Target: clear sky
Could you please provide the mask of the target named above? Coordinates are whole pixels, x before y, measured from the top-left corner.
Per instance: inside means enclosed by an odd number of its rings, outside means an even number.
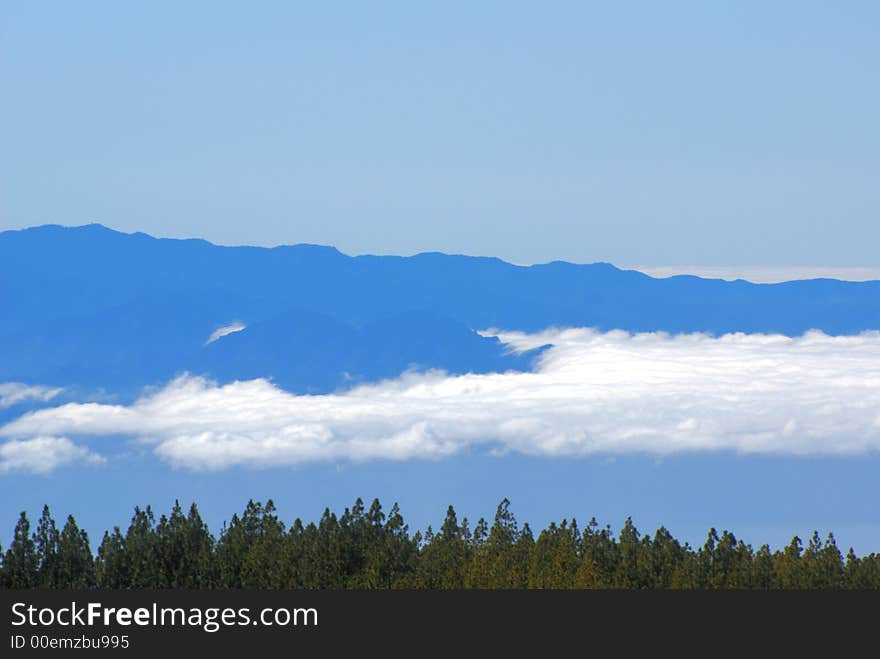
[[[429,250],[495,255],[520,263],[558,259],[652,265],[668,264],[875,267],[880,265],[880,84],[880,5],[873,2],[742,2],[443,3],[3,2],[0,11],[0,230],[47,223],[100,222],[114,228],[170,236],[199,236],[225,244],[323,243],[350,253],[410,253]]]

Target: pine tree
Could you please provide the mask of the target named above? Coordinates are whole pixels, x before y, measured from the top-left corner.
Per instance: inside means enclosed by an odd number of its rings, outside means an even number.
[[[304,553],[303,580],[305,589],[341,589],[345,587],[346,578],[344,558],[343,531],[336,515],[326,508],[317,526],[311,523],[304,529]]]
[[[305,551],[305,528],[301,519],[296,518],[284,538],[282,548],[283,560],[287,566],[285,572],[286,582],[282,587],[292,589],[300,589],[305,587],[303,574]]]
[[[707,587],[714,589],[724,589],[736,587],[737,576],[738,548],[737,540],[731,532],[724,530],[719,538],[715,533],[714,548],[707,556],[709,560],[709,571],[707,577]]]
[[[687,590],[702,589],[706,588],[706,570],[704,562],[703,550],[695,550],[686,542],[682,548],[682,560],[679,566],[677,566],[673,574],[671,588]]]
[[[481,517],[478,521],[471,536],[468,555],[470,559],[467,570],[467,576],[465,586],[467,588],[487,588],[487,583],[486,572],[483,561],[486,541],[489,533],[489,528],[485,519]]]
[[[519,537],[516,520],[509,508],[510,504],[509,500],[505,498],[498,504],[493,524],[485,541],[477,552],[478,578],[479,587],[497,589],[506,589],[518,587],[513,563],[515,555],[513,549]]]
[[[619,559],[615,579],[615,586],[624,589],[637,589],[642,587],[640,576],[640,556],[642,552],[640,545],[640,535],[631,518],[627,517],[618,539]]]
[[[15,528],[12,542],[5,555],[4,566],[8,587],[14,589],[26,589],[36,587],[39,583],[38,560],[34,541],[30,534],[30,524],[25,512],[21,512],[20,516]]]
[[[525,523],[519,534],[513,549],[513,560],[514,570],[511,581],[511,588],[524,589],[529,587],[530,572],[529,570],[531,559],[535,546],[535,541],[533,533],[528,523]]]
[[[115,526],[112,534],[105,531],[95,563],[96,581],[99,588],[115,590],[131,588],[130,571],[125,549],[125,540],[121,533],[120,527]]]
[[[433,536],[424,549],[420,558],[420,569],[418,575],[418,582],[421,587],[439,589],[459,589],[465,587],[467,580],[467,571],[469,549],[463,536],[462,529],[459,525],[454,507],[450,505],[439,533]]]
[[[258,536],[263,515],[263,507],[261,503],[249,500],[241,517],[236,514],[232,517],[228,526],[224,526],[217,547],[216,557],[219,582],[224,588],[242,588],[242,572],[247,555]]]
[[[737,542],[731,570],[727,579],[727,587],[733,589],[749,589],[754,587],[753,583],[754,575],[753,565],[754,563],[754,552],[751,546],[741,540]]]
[[[774,587],[784,589],[800,589],[804,587],[804,577],[802,571],[802,554],[803,550],[801,540],[798,536],[794,536],[789,545],[783,551],[774,553]]]
[[[838,548],[833,534],[829,532],[815,562],[817,574],[812,580],[811,586],[815,588],[828,589],[836,589],[845,587],[845,576],[843,558]]]
[[[771,589],[774,585],[774,558],[768,545],[764,543],[753,556],[752,564],[751,587],[759,589]]]
[[[74,517],[70,514],[61,532],[58,551],[58,574],[56,587],[68,589],[88,589],[96,586],[95,563],[86,531],[79,529]]]
[[[682,547],[665,527],[661,527],[656,531],[651,544],[649,554],[649,564],[648,568],[650,587],[655,588],[672,588],[676,571],[681,569],[683,561],[683,554]]]
[[[844,579],[845,587],[849,589],[863,589],[871,587],[862,580],[861,559],[855,553],[852,547],[850,547],[846,557],[844,569]]]
[[[55,522],[51,515],[48,505],[44,505],[34,536],[35,548],[37,558],[38,580],[38,587],[48,589],[57,588],[58,580],[58,552],[59,536]]]
[[[190,507],[188,515],[184,515],[180,502],[176,500],[169,517],[163,515],[156,527],[155,533],[159,567],[159,580],[164,588],[204,588],[212,586],[214,581],[212,570],[212,555],[214,540],[200,516],[195,502]]]
[[[257,505],[258,511],[248,548],[242,559],[240,575],[242,587],[260,589],[281,589],[290,580],[284,560],[284,547],[285,531],[284,524],[278,519],[273,501],[270,498],[262,509]]]
[[[576,582],[580,588],[609,588],[614,586],[619,549],[614,539],[612,530],[608,525],[600,529],[596,519],[592,518],[582,534],[578,551],[580,562],[576,576]]]
[[[149,504],[145,509],[135,508],[135,512],[125,537],[124,548],[125,561],[128,574],[129,583],[128,587],[135,589],[156,588],[163,587],[161,566],[156,535],[154,527],[155,517]]]
[[[387,570],[387,588],[404,588],[412,585],[412,576],[416,570],[416,562],[418,558],[418,539],[409,537],[408,528],[400,512],[398,504],[395,502],[390,510],[383,529]]]
[[[386,550],[383,527],[385,516],[381,504],[378,499],[374,499],[363,518],[362,525],[362,536],[363,558],[360,571],[355,577],[359,588],[374,589],[387,587],[389,580],[386,563]]]

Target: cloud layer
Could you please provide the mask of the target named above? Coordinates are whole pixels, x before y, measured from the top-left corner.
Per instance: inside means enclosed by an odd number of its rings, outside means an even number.
[[[108,436],[132,437],[152,447],[156,454],[173,465],[193,469],[220,469],[238,465],[262,467],[299,464],[314,461],[435,459],[471,450],[554,456],[633,453],[666,454],[688,451],[725,451],[794,454],[855,454],[880,450],[880,331],[845,337],[830,337],[816,331],[800,337],[732,334],[726,336],[602,333],[587,329],[567,329],[532,334],[495,333],[515,351],[550,343],[533,372],[452,376],[439,372],[414,374],[332,395],[295,396],[261,379],[218,386],[200,377],[184,376],[129,406],[74,403],[29,413],[0,428],[0,436],[15,440]]]
[[[0,473],[15,471],[22,471],[40,474],[46,474],[63,465],[74,463],[99,464],[105,461],[103,457],[94,453],[64,437],[35,437],[27,440],[13,440],[0,445]]]
[[[701,266],[697,265],[665,266],[637,266],[630,267],[656,278],[663,278],[677,275],[686,274],[707,278],[715,278],[729,280],[743,279],[756,283],[776,283],[788,281],[821,278],[829,278],[855,282],[880,280],[880,267],[824,267],[798,266],[782,267],[760,266]]]
[[[60,388],[55,388],[40,386],[31,386],[16,382],[7,382],[5,383],[0,383],[0,409],[7,408],[19,403],[29,401],[36,401],[47,402],[59,394],[63,390]]]

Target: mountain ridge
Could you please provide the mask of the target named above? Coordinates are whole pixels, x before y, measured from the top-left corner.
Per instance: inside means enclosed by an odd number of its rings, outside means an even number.
[[[75,228],[52,225],[0,232],[0,341],[6,357],[0,361],[0,379],[51,385],[78,385],[135,391],[146,384],[158,384],[185,370],[224,380],[269,375],[293,391],[318,392],[394,376],[411,365],[455,373],[529,369],[533,355],[511,355],[495,340],[475,333],[489,327],[530,332],[550,327],[587,326],[603,331],[618,329],[634,332],[777,333],[794,336],[815,328],[836,336],[880,328],[880,281],[848,282],[826,278],[770,284],[681,276],[658,278],[607,263],[579,264],[557,261],[522,267],[497,258],[425,252],[411,256],[346,255],[334,247],[304,244],[267,247],[215,245],[205,240],[156,238],[140,232],[127,234],[93,223]],[[236,320],[248,328],[205,348],[210,333]]]

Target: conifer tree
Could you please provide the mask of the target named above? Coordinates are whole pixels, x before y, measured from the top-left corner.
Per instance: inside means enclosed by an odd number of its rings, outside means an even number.
[[[817,556],[816,563],[816,575],[811,581],[811,588],[830,589],[836,589],[845,587],[845,578],[843,558],[838,548],[833,534],[829,533]]]
[[[534,535],[528,523],[525,523],[519,533],[513,549],[513,560],[514,570],[511,581],[511,588],[524,589],[529,587],[529,578],[530,574],[529,570],[532,553],[534,551],[535,543]]]
[[[596,519],[592,518],[582,534],[579,550],[580,563],[576,577],[577,582],[581,588],[609,588],[613,586],[617,569],[618,548],[613,536],[613,532],[609,526],[600,529]]]
[[[386,519],[383,529],[384,533],[385,553],[387,564],[387,588],[402,588],[412,586],[412,575],[414,574],[418,557],[418,538],[409,538],[408,529],[398,505],[395,501]]]
[[[212,564],[213,538],[201,518],[194,502],[190,507],[189,513],[185,516],[178,500],[175,502],[170,515],[161,517],[155,531],[159,568],[159,582],[163,588],[205,588],[213,584]]]
[[[285,525],[278,519],[273,501],[269,499],[264,507],[257,506],[258,511],[248,548],[242,559],[240,577],[242,587],[260,589],[281,589],[290,580],[284,560]]]
[[[134,589],[155,588],[162,587],[162,569],[158,549],[158,544],[154,527],[155,519],[152,509],[149,505],[144,509],[136,507],[129,527],[125,536],[124,549],[125,565],[128,576],[129,587]]]
[[[764,543],[753,556],[751,580],[751,587],[765,590],[774,587],[774,560],[770,549],[768,545]]]
[[[4,569],[7,586],[13,589],[26,589],[36,587],[39,583],[39,564],[34,541],[30,534],[30,523],[24,510],[20,515],[14,531],[13,539],[4,559]]]
[[[310,524],[306,527],[304,535],[305,543],[303,580],[306,588],[315,589],[341,589],[345,587],[346,579],[344,568],[344,551],[343,530],[336,515],[326,508],[318,525]]]
[[[650,587],[655,588],[671,588],[677,571],[681,570],[683,555],[682,547],[666,528],[661,526],[655,533],[651,543],[649,554],[650,560],[647,568]]]
[[[789,545],[781,552],[777,552],[774,556],[774,587],[785,589],[800,589],[804,587],[804,578],[802,572],[802,563],[801,559],[803,550],[801,540],[798,536],[794,536]]]
[[[105,531],[95,562],[96,581],[99,588],[116,590],[131,588],[130,571],[125,549],[125,541],[120,529],[117,525],[111,533]]]
[[[485,541],[477,552],[477,560],[480,572],[480,580],[479,587],[497,589],[501,588],[506,589],[521,586],[515,582],[514,557],[513,548],[518,539],[518,532],[516,520],[510,509],[510,501],[505,498],[498,505],[492,526]]]
[[[629,589],[637,589],[641,587],[640,572],[640,558],[642,553],[640,545],[640,535],[631,518],[627,517],[619,535],[618,545],[619,549],[619,556],[615,580],[615,587]]]
[[[48,589],[57,587],[58,581],[58,554],[59,534],[54,520],[51,515],[48,505],[44,505],[34,537],[38,574],[38,587]]]
[[[60,535],[58,551],[58,573],[56,587],[67,589],[87,589],[95,587],[96,583],[95,563],[86,531],[79,528],[73,516],[69,515]]]

